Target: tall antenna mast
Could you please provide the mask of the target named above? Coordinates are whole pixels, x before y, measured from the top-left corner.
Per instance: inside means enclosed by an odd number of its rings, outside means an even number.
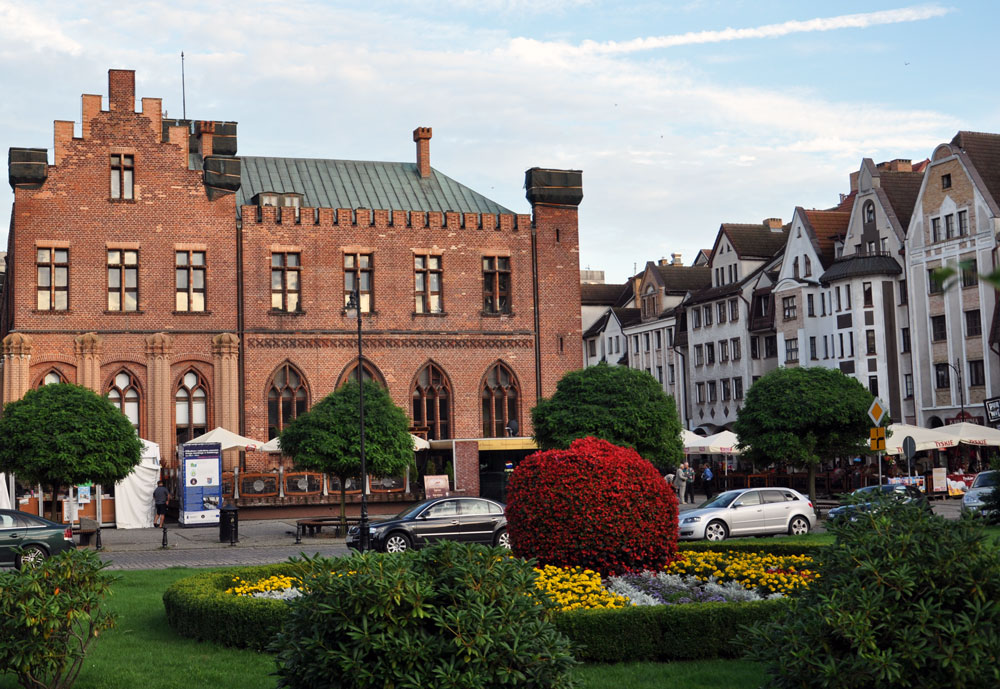
[[[182,116],[186,121],[186,92],[185,83],[184,60],[184,54],[182,50],[181,54],[182,72]]]

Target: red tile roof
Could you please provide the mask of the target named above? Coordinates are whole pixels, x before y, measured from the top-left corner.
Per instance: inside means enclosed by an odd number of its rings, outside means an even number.
[[[815,246],[824,266],[829,266],[835,258],[834,239],[846,235],[851,213],[850,211],[830,210],[802,210],[812,228]]]

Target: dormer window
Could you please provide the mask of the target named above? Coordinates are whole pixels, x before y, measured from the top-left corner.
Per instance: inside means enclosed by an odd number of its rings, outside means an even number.
[[[258,205],[262,207],[269,206],[279,206],[280,196],[281,195],[272,193],[262,193],[258,195]]]
[[[651,318],[656,316],[656,292],[654,286],[649,286],[642,298],[642,314],[643,318]]]

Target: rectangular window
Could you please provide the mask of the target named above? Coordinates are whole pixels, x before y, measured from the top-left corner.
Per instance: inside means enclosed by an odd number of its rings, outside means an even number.
[[[869,355],[876,355],[876,334],[874,329],[866,330],[866,353]]]
[[[720,362],[727,362],[729,359],[729,348],[728,341],[724,340],[718,342],[719,354],[719,358]]]
[[[952,187],[951,174],[943,174],[941,177],[941,189],[947,189]]]
[[[829,359],[829,353],[828,338],[827,336],[823,336],[824,359]]]
[[[357,290],[359,295],[360,308],[363,313],[370,313],[374,310],[373,297],[373,254],[344,254],[344,305],[348,304],[352,292]]]
[[[984,360],[971,360],[968,362],[969,374],[969,386],[985,386],[984,364]]]
[[[709,343],[705,345],[706,361],[707,365],[715,365],[715,348],[713,343]]]
[[[844,342],[843,333],[838,333],[839,356],[840,360],[844,358]]]
[[[908,303],[907,282],[906,280],[899,280],[899,305],[904,305]]]
[[[38,248],[36,256],[36,308],[41,311],[53,310],[58,311],[68,310],[68,248]]]
[[[935,364],[935,387],[938,389],[945,389],[950,387],[950,371],[949,364],[946,363],[942,364]]]
[[[704,325],[707,327],[712,325],[712,309],[710,305],[708,305],[703,307],[703,315]]]
[[[943,283],[937,279],[936,275],[937,269],[928,269],[928,276],[929,294],[939,294],[943,292]]]
[[[738,338],[732,338],[730,341],[731,346],[730,346],[732,358],[733,361],[739,361],[741,358],[741,340]]]
[[[845,306],[846,310],[850,311],[852,307],[852,290],[850,285],[845,285],[844,289],[845,301]]]
[[[108,311],[138,311],[138,250],[107,250],[108,302]]]
[[[110,199],[132,200],[134,191],[134,158],[130,155],[110,155]]]
[[[662,349],[662,331],[658,330],[655,333],[655,348],[658,350]]]
[[[696,383],[696,399],[697,403],[702,404],[705,402],[704,391],[704,383]]]
[[[815,336],[811,336],[809,339],[810,355],[810,359],[814,360],[818,359],[817,350],[817,341]]]
[[[978,269],[977,260],[974,256],[973,258],[963,260],[960,262],[961,272],[962,287],[972,287],[978,285]]]
[[[760,359],[759,337],[755,336],[750,338],[750,353],[751,359],[755,360]]]
[[[442,313],[442,260],[440,255],[414,255],[414,275],[415,283],[414,299],[415,313],[421,314],[428,313]],[[611,350],[609,337],[609,354]]]
[[[941,237],[940,226],[940,218],[932,218],[931,223],[931,241],[936,242],[940,241]]]
[[[946,323],[946,317],[943,315],[931,317],[931,327],[932,341],[941,341],[946,340],[947,336]]]
[[[848,338],[850,351],[849,356],[853,358],[855,354],[854,348],[853,331],[848,333]]]
[[[945,223],[945,235],[946,239],[950,239],[954,237],[954,216],[951,214],[949,214],[944,217]]]
[[[815,317],[815,313],[814,294],[807,294],[807,315],[810,317]]]
[[[958,232],[959,236],[964,236],[968,234],[968,211],[963,210],[958,212]]]
[[[869,390],[872,395],[876,397],[878,396],[878,376],[869,376]]]
[[[904,380],[904,397],[907,399],[913,399],[913,378],[912,374],[904,374],[903,378]]]
[[[736,377],[732,379],[733,385],[733,393],[734,399],[738,400],[743,399],[743,381],[741,377]]]
[[[828,295],[824,293],[820,293],[821,309],[821,316],[827,316],[827,309],[826,302],[827,304]]]
[[[615,353],[620,353],[621,349],[620,348],[620,344],[621,340],[620,336],[616,335],[614,339],[615,339],[614,345]]]
[[[707,384],[708,387],[709,403],[715,403],[717,400],[717,386],[715,381],[709,381]]]
[[[872,282],[863,282],[863,307],[872,307],[873,305]]]
[[[785,340],[785,362],[794,362],[798,361],[798,338],[793,338]]]
[[[719,302],[717,305],[717,322],[721,324],[726,322],[727,309],[726,302]]]
[[[589,339],[588,342],[588,348],[589,356],[596,359],[596,343],[597,343],[596,339]]]
[[[649,353],[650,349],[650,335],[648,332],[643,334],[644,346],[644,350]]]
[[[696,307],[691,310],[692,327],[696,329],[701,327],[701,310]]]
[[[968,337],[979,336],[982,334],[981,321],[981,315],[979,310],[971,310],[969,311],[965,311],[966,335]]]
[[[703,345],[694,345],[695,363],[696,366],[700,366],[704,365],[703,349]]]
[[[634,335],[632,336],[633,346],[633,353],[638,353],[639,351],[639,339],[638,335]]]
[[[901,344],[901,353],[909,353],[911,349],[910,332],[909,327],[903,327],[901,330],[901,336],[900,340]]]
[[[723,379],[719,381],[719,383],[721,389],[722,401],[729,401],[731,398],[731,392],[730,383],[729,379]]]
[[[175,251],[175,310],[179,312],[202,312],[206,310],[206,253],[202,251],[185,251]]]
[[[671,328],[667,328],[666,332],[667,346],[671,348],[674,344],[674,330],[671,326]]]
[[[764,340],[765,350],[765,358],[773,358],[777,357],[777,337],[772,335],[773,336],[765,336]]]
[[[663,382],[663,367],[661,366],[657,366],[656,369],[657,373],[656,374],[657,381],[662,384]]]
[[[785,297],[782,300],[784,320],[791,320],[796,318],[796,309],[795,296]]]
[[[295,312],[300,310],[301,303],[300,296],[300,254],[296,252],[272,252],[271,257],[271,306],[272,310],[288,312]]]
[[[490,314],[511,314],[511,272],[510,257],[496,256],[498,257],[483,257],[483,283],[484,287],[483,312]]]
[[[841,303],[841,293],[840,288],[838,285],[835,290],[836,298],[836,311],[839,312],[842,310]]]
[[[729,299],[729,318],[731,322],[738,321],[739,317],[739,305],[737,299]]]
[[[668,381],[671,385],[675,383],[675,368],[673,364],[669,364],[668,367],[668,371],[669,379]]]

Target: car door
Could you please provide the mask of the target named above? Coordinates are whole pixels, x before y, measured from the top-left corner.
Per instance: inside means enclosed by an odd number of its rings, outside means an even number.
[[[468,542],[492,545],[494,532],[496,527],[503,515],[495,504],[483,499],[467,498],[460,500],[461,517],[463,533],[463,540]]]
[[[763,506],[764,529],[769,532],[782,532],[786,531],[791,512],[792,504],[781,489],[766,489],[761,491]]]
[[[460,518],[459,499],[450,499],[438,502],[430,506],[414,521],[412,529],[415,545],[424,545],[440,540],[462,540],[462,528]]]
[[[21,522],[14,515],[9,512],[0,512],[0,565],[13,565],[15,561],[16,555],[15,551],[20,546],[24,539],[26,531]]]
[[[729,511],[730,536],[744,535],[764,532],[764,513],[760,490],[752,490],[743,494],[736,499]]]

